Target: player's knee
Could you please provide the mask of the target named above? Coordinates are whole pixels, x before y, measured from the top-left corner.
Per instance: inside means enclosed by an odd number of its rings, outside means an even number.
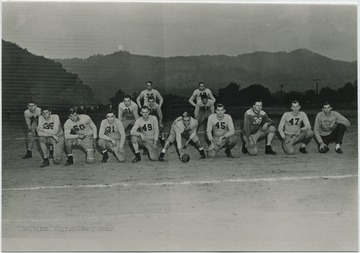
[[[195,143],[199,142],[199,138],[196,134],[191,140]]]
[[[307,130],[306,135],[308,138],[312,138],[314,136],[314,132],[311,130]]]
[[[257,155],[258,151],[257,147],[249,147],[247,148],[248,152],[249,155],[253,156]]]
[[[131,138],[131,142],[134,143],[138,143],[139,141],[139,137],[137,136],[132,135]]]
[[[98,144],[99,147],[104,148],[106,147],[106,141],[103,139],[99,139],[97,144]]]
[[[41,143],[45,143],[46,141],[46,137],[42,136],[40,137],[39,138],[39,142]]]
[[[208,150],[208,157],[213,158],[216,156],[216,152],[213,148],[212,150]]]
[[[278,130],[274,127],[276,126],[270,125],[268,128],[269,133],[274,133]]]

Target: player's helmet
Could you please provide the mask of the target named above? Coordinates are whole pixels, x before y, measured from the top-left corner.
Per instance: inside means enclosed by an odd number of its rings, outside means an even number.
[[[189,162],[190,160],[190,156],[188,154],[184,154],[181,159],[182,162],[185,163]]]

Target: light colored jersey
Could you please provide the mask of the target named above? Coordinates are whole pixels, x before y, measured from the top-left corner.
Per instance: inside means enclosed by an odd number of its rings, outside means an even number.
[[[153,139],[157,140],[159,135],[159,132],[158,121],[156,117],[152,115],[149,115],[149,118],[146,120],[143,119],[143,117],[141,117],[136,120],[134,125],[132,129],[131,130],[131,135],[135,135],[134,133],[138,131],[138,130],[144,135],[146,139]]]
[[[279,129],[282,129],[284,133],[288,135],[292,135],[295,134],[301,127],[303,123],[308,129],[311,129],[311,126],[307,116],[304,112],[300,111],[297,115],[294,115],[293,112],[288,112],[284,113],[280,121],[279,125]]]
[[[174,121],[172,125],[172,129],[177,133],[181,133],[179,134],[186,133],[190,133],[194,130],[196,130],[198,125],[198,121],[191,117],[190,118],[190,123],[188,127],[185,127],[181,116]]]
[[[24,111],[24,115],[26,123],[28,126],[29,127],[34,123],[36,123],[37,124],[39,117],[41,114],[41,108],[37,107],[33,113],[28,109]]]
[[[244,117],[244,129],[243,127],[246,136],[248,137],[256,132],[267,122],[271,124],[274,123],[262,109],[259,113],[256,113],[253,109],[252,107],[245,112]]]
[[[213,95],[210,89],[206,88],[205,89],[204,91],[200,91],[199,89],[196,89],[193,93],[191,97],[197,100],[196,101],[196,102],[201,101],[201,96],[203,95],[207,95],[209,99],[214,100],[215,100]]]
[[[207,129],[207,133],[209,133],[213,135],[211,136],[219,137],[224,135],[228,133],[229,131],[228,137],[234,134],[234,128],[233,121],[231,116],[225,113],[223,119],[218,119],[217,114],[211,114],[208,118]]]
[[[207,103],[205,104],[203,104],[201,100],[197,102],[196,107],[198,108],[199,112],[205,112],[210,110],[214,111],[214,103],[215,103],[214,101],[209,99]]]
[[[161,113],[157,112],[160,110],[161,110],[159,104],[156,103],[155,102],[151,108],[150,105],[146,105],[148,106],[150,111],[150,115],[156,116],[159,121],[159,117]]]
[[[124,128],[122,123],[119,119],[115,118],[113,123],[108,123],[110,122],[106,119],[102,120],[100,126],[100,133],[103,133],[107,136],[115,140],[116,140],[120,139],[122,135],[125,136],[125,133]],[[101,137],[99,133],[99,135],[100,139]]]
[[[148,106],[148,99],[149,97],[153,97],[156,99],[154,100],[162,98],[160,94],[157,90],[153,89],[150,91],[146,89],[144,90],[140,93],[139,97],[144,99],[144,106]]]
[[[135,119],[134,111],[137,115],[138,109],[138,107],[136,103],[132,101],[131,101],[130,105],[127,107],[124,102],[121,102],[118,107],[118,111],[122,111],[122,118],[126,120],[131,120]]]
[[[72,130],[73,130],[77,133],[75,134],[87,135],[91,135],[93,134],[93,130],[90,126],[91,122],[93,124],[91,119],[88,115],[82,114],[79,115],[79,120],[76,122],[74,122],[70,119],[69,119],[65,122],[64,127],[65,132],[69,132]]]
[[[55,114],[51,114],[49,118],[46,120],[42,115],[39,117],[38,126],[37,128],[39,136],[45,136],[52,135],[59,136],[63,136],[64,133],[60,122],[59,116]],[[44,135],[42,134],[45,133]]]
[[[347,119],[339,113],[335,111],[331,111],[329,115],[327,115],[323,112],[319,112],[316,117],[315,119],[314,130],[316,137],[319,137],[319,135],[324,136],[326,136],[330,134],[333,130],[333,128],[330,128],[330,124],[331,125],[335,122],[336,122],[334,126],[335,127],[337,122],[338,123],[342,124],[349,128],[350,124],[350,123],[348,119]]]

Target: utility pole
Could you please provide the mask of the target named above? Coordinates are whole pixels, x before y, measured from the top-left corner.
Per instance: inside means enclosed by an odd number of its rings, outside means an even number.
[[[280,90],[280,95],[282,98],[283,92],[283,86],[285,85],[280,84],[282,85],[279,85],[281,89]]]
[[[315,82],[316,82],[316,95],[320,94],[319,93],[318,88],[319,90],[319,87],[318,82],[322,80],[320,79],[316,78],[312,80]]]

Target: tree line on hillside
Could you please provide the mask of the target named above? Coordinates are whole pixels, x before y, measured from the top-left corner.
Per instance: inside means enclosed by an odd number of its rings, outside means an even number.
[[[312,105],[321,103],[327,101],[336,104],[342,104],[348,107],[357,107],[357,80],[353,83],[349,82],[339,89],[333,89],[329,87],[322,87],[317,95],[316,90],[308,90],[304,92],[298,92],[294,91],[286,92],[280,91],[272,93],[267,88],[260,84],[253,84],[247,87],[243,88],[237,83],[232,82],[225,87],[218,89],[218,94],[214,95],[217,101],[224,104],[229,107],[249,106],[253,105],[254,99],[262,99],[264,106],[285,106],[295,99],[299,100],[304,105]],[[163,94],[164,101],[163,108],[166,109],[173,109],[177,107],[191,108],[191,106],[188,102],[189,97],[182,97],[177,95],[171,94]],[[117,109],[118,104],[123,101],[123,97],[125,96],[125,92],[119,89],[110,100],[111,106],[115,109]],[[135,93],[132,96],[134,102],[139,94]]]

